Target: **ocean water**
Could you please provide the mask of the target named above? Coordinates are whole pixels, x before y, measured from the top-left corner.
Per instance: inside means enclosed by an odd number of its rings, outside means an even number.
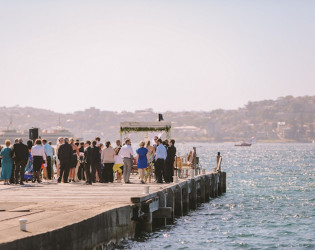
[[[200,157],[200,161],[203,167],[210,169],[215,165],[217,152],[220,151],[223,158],[222,167],[227,173],[227,193],[220,197],[199,206],[197,210],[191,212],[186,216],[176,219],[173,225],[169,225],[150,234],[142,234],[135,239],[125,241],[120,248],[133,249],[263,249],[281,248],[286,249],[315,249],[315,144],[256,144],[251,147],[236,147],[232,144],[198,144],[187,144],[177,145],[178,151],[183,154],[193,146],[197,146],[197,151]]]

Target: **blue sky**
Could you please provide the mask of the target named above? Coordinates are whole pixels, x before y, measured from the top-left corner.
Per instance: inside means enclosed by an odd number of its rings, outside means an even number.
[[[157,111],[210,110],[219,108],[234,109],[241,107],[249,101],[256,101],[266,99],[275,99],[280,96],[292,95],[296,96],[315,95],[315,31],[315,1],[298,0],[224,1],[182,1],[118,1],[30,1],[0,0],[0,77],[1,91],[0,106],[28,106],[44,108],[60,112],[71,112],[91,107],[116,111],[152,108]]]

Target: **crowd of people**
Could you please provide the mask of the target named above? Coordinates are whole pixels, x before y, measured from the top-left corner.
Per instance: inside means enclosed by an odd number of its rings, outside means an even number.
[[[3,180],[5,185],[16,184],[24,185],[25,179],[27,179],[27,173],[31,173],[31,181],[40,183],[43,179],[50,180],[56,178],[58,183],[64,183],[75,182],[83,180],[89,185],[96,182],[105,183],[119,182],[130,183],[130,177],[132,170],[138,169],[139,175],[140,183],[144,184],[151,181],[154,176],[157,183],[169,183],[173,181],[174,169],[174,163],[176,155],[175,140],[163,140],[154,136],[154,142],[152,146],[149,140],[140,142],[138,149],[134,153],[130,139],[126,139],[122,146],[120,140],[116,140],[116,144],[113,148],[110,141],[106,141],[103,145],[100,138],[96,137],[93,141],[88,140],[84,142],[80,142],[72,138],[58,138],[56,148],[52,147],[52,143],[44,139],[28,140],[25,145],[22,139],[16,139],[12,147],[10,141],[6,139],[4,148],[0,148],[1,168],[1,174],[0,179]],[[54,170],[54,164],[56,167],[56,174]]]

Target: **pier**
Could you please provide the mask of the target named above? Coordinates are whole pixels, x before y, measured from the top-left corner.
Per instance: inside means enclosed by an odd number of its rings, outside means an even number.
[[[226,172],[211,172],[178,180],[178,183],[163,184],[153,183],[139,184],[138,175],[132,175],[132,184],[116,183],[105,184],[101,183],[86,185],[82,182],[66,184],[58,184],[54,181],[45,182],[41,184],[28,184],[24,186],[14,185],[1,185],[0,190],[0,250],[29,249],[98,249],[110,247],[127,238],[133,238],[136,233],[141,231],[150,232],[156,227],[164,226],[173,222],[174,218],[185,215],[192,209],[196,209],[198,204],[206,202],[226,192]],[[21,231],[18,220],[25,217],[28,221],[26,231]],[[147,191],[145,187],[149,187],[149,194]]]

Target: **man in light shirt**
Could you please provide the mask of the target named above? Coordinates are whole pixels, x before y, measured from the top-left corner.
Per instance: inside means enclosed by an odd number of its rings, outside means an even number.
[[[123,160],[124,164],[123,169],[123,174],[124,182],[126,183],[130,183],[130,181],[129,180],[133,164],[133,151],[131,147],[131,143],[130,139],[125,140],[125,144],[121,149],[119,152],[119,156],[124,159]]]
[[[47,177],[50,181],[52,177],[52,166],[53,152],[53,148],[48,144],[46,139],[43,139],[42,141],[44,146],[44,150],[46,154],[47,158],[47,168],[46,166],[47,173]]]
[[[43,161],[46,165],[47,164],[45,150],[44,152],[44,147],[42,146],[42,142],[40,139],[36,139],[35,144],[32,148],[31,150],[31,154],[33,158],[33,169],[34,171],[33,176],[34,176],[33,180],[35,183],[36,179],[38,183],[41,183],[40,177],[41,173],[41,168]]]
[[[163,183],[162,176],[164,170],[165,160],[167,156],[167,152],[165,147],[162,143],[162,140],[160,139],[157,140],[157,145],[155,161],[155,172],[157,183]],[[166,179],[165,181],[167,181]]]

